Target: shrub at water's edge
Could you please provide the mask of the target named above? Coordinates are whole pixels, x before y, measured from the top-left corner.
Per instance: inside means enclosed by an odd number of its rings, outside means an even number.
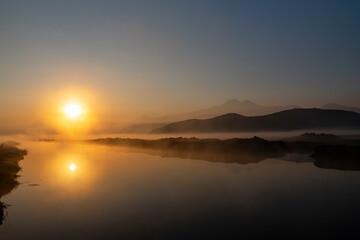
[[[9,193],[19,185],[18,178],[19,177],[18,173],[21,169],[19,165],[19,161],[23,159],[27,152],[26,150],[22,150],[10,144],[2,143],[4,144],[0,144],[0,198],[5,195]],[[5,217],[5,211],[6,205],[0,201],[0,226],[3,222]]]
[[[18,176],[18,172],[20,171],[19,161],[23,159],[27,152],[26,150],[22,150],[16,147],[5,144],[1,144],[0,147],[0,197],[8,193],[13,189],[19,184],[17,180]]]

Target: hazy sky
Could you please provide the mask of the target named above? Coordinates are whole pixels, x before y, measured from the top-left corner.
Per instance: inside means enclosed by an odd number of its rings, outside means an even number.
[[[184,1],[134,1],[94,1],[12,0],[6,1],[0,0],[0,112],[4,122],[23,117],[30,118],[47,102],[47,98],[59,96],[65,91],[94,93],[97,104],[102,107],[104,116],[144,113],[149,115],[191,110],[220,104],[229,98],[248,99],[261,104],[295,104],[307,106],[318,106],[328,102],[334,102],[350,105],[360,105],[360,1],[288,1],[223,1]]]

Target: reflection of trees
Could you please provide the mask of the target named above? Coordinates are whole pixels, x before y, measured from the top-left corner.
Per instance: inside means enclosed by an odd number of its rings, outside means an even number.
[[[5,210],[6,206],[1,202],[0,203],[0,224],[1,226],[5,218]]]
[[[217,162],[238,163],[255,163],[263,160],[267,158],[283,157],[288,151],[288,150],[284,143],[280,141],[269,141],[256,137],[248,139],[230,139],[226,140],[210,139],[184,138],[167,138],[155,140],[131,139],[116,138],[98,139],[89,141],[92,143],[125,147],[127,151],[134,152],[139,152],[166,157],[173,157],[195,159]]]
[[[134,148],[128,147],[130,148],[124,148],[121,150],[125,152],[136,153],[144,153],[150,155],[164,157],[173,157],[177,158],[199,160],[203,160],[211,162],[236,163],[240,164],[257,163],[263,160],[270,158],[282,158],[285,154],[284,152],[278,151],[262,153],[253,154],[249,153],[242,153],[240,152],[236,153],[218,152],[214,152],[208,151],[210,152],[194,151],[177,151],[170,149],[154,149],[138,148]]]
[[[295,141],[269,141],[256,137],[248,139],[230,139],[226,140],[212,139],[182,138],[168,138],[153,140],[114,138],[96,139],[87,141],[87,142],[106,145],[124,147],[123,150],[130,152],[136,152],[165,157],[173,157],[204,160],[214,162],[241,163],[239,164],[256,163],[268,158],[279,158],[284,157],[287,153],[312,154],[311,157],[315,159],[314,165],[320,168],[330,168],[342,170],[347,170],[360,171],[360,141],[354,142],[340,141],[333,135],[317,134],[306,134],[301,136]],[[292,158],[287,158],[286,161],[303,162]],[[329,141],[335,139],[335,143],[330,144]],[[303,141],[304,136],[306,137]]]
[[[316,147],[312,156],[315,160],[314,165],[320,168],[345,170],[360,171],[360,146],[355,146],[337,145],[333,146],[329,145],[329,146],[323,145],[325,146],[320,146]]]
[[[1,144],[0,147],[0,198],[5,195],[9,193],[19,185],[18,178],[19,177],[18,173],[20,170],[19,161],[23,159],[24,155],[26,155],[26,150],[21,150],[14,146],[6,144]],[[6,206],[4,203],[0,202],[0,226],[3,222],[5,217],[5,212]]]

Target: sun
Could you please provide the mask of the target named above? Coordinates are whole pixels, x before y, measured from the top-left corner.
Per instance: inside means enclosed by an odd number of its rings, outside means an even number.
[[[69,102],[71,103],[66,104],[63,110],[66,116],[70,119],[75,119],[79,117],[83,112],[83,109],[78,103],[74,102]]]
[[[73,162],[69,167],[69,168],[71,171],[75,171],[76,170],[76,166]]]

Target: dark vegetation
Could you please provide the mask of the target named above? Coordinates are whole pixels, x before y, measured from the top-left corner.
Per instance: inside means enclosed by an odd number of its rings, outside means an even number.
[[[19,161],[22,160],[27,153],[26,150],[21,150],[16,147],[17,143],[13,142],[6,143],[0,144],[0,198],[9,193],[19,185],[18,178],[19,177],[18,173],[21,169],[19,165]],[[0,225],[4,222],[5,214],[6,204],[0,202]]]
[[[155,140],[132,139],[116,138],[112,138],[89,140],[90,142],[94,143],[127,147],[163,156],[170,156],[184,158],[200,159],[212,161],[248,163],[253,162],[258,162],[264,159],[274,157],[272,158],[283,156],[288,151],[285,144],[280,141],[269,141],[256,137],[249,139],[241,139],[237,138],[225,140],[213,139],[183,138],[167,138]]]
[[[350,140],[336,136],[332,134],[323,134],[307,133],[291,139],[293,141],[269,141],[258,137],[254,137],[249,139],[241,139],[237,138],[225,140],[213,139],[183,138],[167,138],[155,140],[151,140],[120,138],[109,138],[90,140],[88,142],[93,143],[125,147],[128,151],[135,152],[139,152],[166,157],[174,157],[196,159],[217,162],[238,163],[242,164],[249,163],[255,163],[270,158],[280,158],[292,153],[303,154],[310,156],[316,160],[315,165],[322,168],[331,168],[345,170],[360,170],[360,154],[358,150],[360,145],[360,140],[352,139]]]
[[[313,133],[304,133],[299,136],[286,139],[284,140],[291,141],[298,141],[317,142],[341,142],[345,141],[345,139],[341,137],[337,136],[333,134],[319,133],[321,134]]]
[[[315,159],[315,165],[321,168],[335,169],[348,170],[355,170],[360,171],[360,146],[335,145],[324,145],[315,147],[314,152],[311,156]]]

